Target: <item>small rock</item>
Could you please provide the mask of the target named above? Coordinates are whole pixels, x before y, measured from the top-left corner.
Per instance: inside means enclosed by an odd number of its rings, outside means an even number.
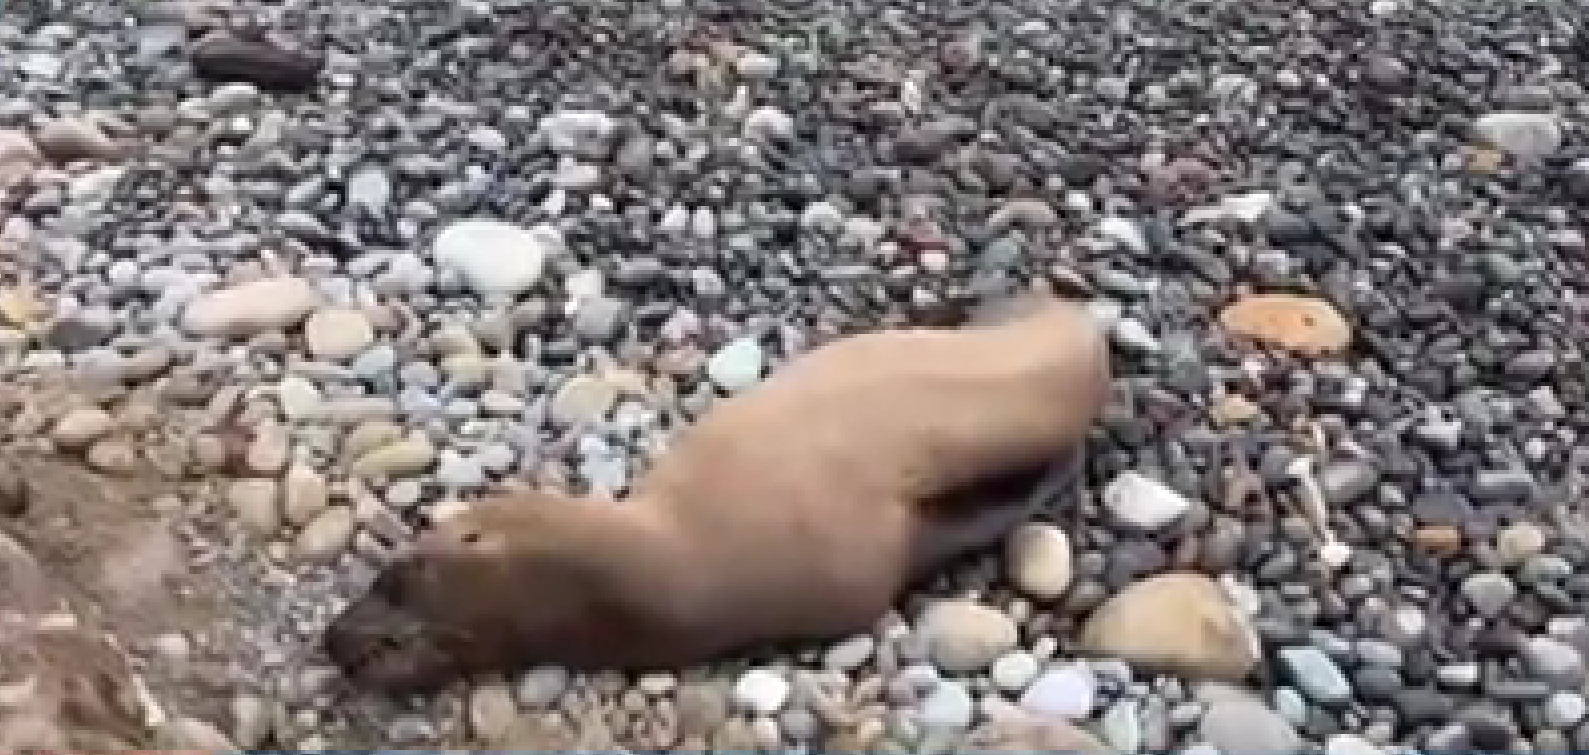
[[[321,514],[329,502],[328,487],[324,476],[311,467],[301,464],[293,464],[282,478],[283,509],[287,521],[296,526],[303,526]]]
[[[1324,300],[1283,294],[1267,294],[1246,297],[1225,308],[1220,315],[1220,323],[1235,335],[1307,356],[1324,356],[1343,352],[1351,341],[1351,327],[1334,307]]]
[[[876,647],[876,640],[868,635],[858,635],[831,645],[823,655],[823,667],[843,671],[851,671],[863,666],[871,659]]]
[[[1223,753],[1264,753],[1268,755],[1296,755],[1303,750],[1304,742],[1292,725],[1274,711],[1254,700],[1233,697],[1211,703],[1199,723],[1197,731],[1198,738],[1212,745]]]
[[[57,421],[51,433],[53,440],[63,448],[74,450],[83,448],[108,434],[114,427],[114,419],[108,412],[96,407],[85,407],[71,410]]]
[[[1257,636],[1244,615],[1231,603],[1221,586],[1203,575],[1190,573],[1164,573],[1130,585],[1105,601],[1087,620],[1081,632],[1081,645],[1092,653],[1194,677],[1240,680],[1256,665],[1260,651]]]
[[[243,478],[231,482],[228,489],[227,500],[237,515],[239,522],[254,534],[263,537],[275,536],[281,524],[281,513],[278,498],[278,486],[276,480],[269,478]]]
[[[1097,682],[1094,676],[1085,666],[1077,664],[1068,665],[1041,673],[1026,689],[1019,699],[1020,706],[1030,712],[1038,715],[1072,719],[1084,719],[1089,716],[1096,703],[1097,691]]]
[[[1319,704],[1329,706],[1341,705],[1352,700],[1352,687],[1345,674],[1323,651],[1311,646],[1294,646],[1279,649],[1277,659],[1291,681],[1310,699]]]
[[[470,695],[468,708],[470,729],[473,736],[484,743],[495,746],[505,745],[519,715],[512,693],[504,683],[490,682],[475,687]]]
[[[1316,480],[1328,504],[1335,505],[1347,505],[1355,502],[1374,489],[1380,478],[1379,470],[1371,463],[1359,460],[1332,462],[1319,470]]]
[[[1033,653],[1022,650],[1015,650],[999,657],[989,668],[989,676],[994,685],[1001,690],[1010,693],[1018,693],[1026,689],[1040,673],[1041,663]]]
[[[429,440],[422,435],[414,435],[376,448],[358,457],[349,468],[349,474],[361,477],[393,477],[418,474],[428,470],[436,458],[436,450]]]
[[[1057,719],[1044,719],[1028,714],[1014,714],[1006,713],[995,717],[974,729],[966,739],[964,750],[981,753],[1007,753],[1011,755],[1029,755],[1035,752],[1070,753],[1077,755],[1114,755],[1113,751],[1086,730],[1076,725]]]
[[[1566,642],[1547,636],[1540,635],[1530,637],[1522,643],[1521,655],[1525,665],[1531,675],[1560,689],[1573,689],[1582,685],[1585,674],[1585,661],[1579,650]]]
[[[1530,112],[1499,112],[1483,115],[1474,122],[1475,131],[1479,138],[1490,145],[1521,159],[1532,159],[1552,154],[1559,150],[1563,142],[1563,130],[1561,120],[1555,114]]]
[[[792,686],[786,677],[779,672],[768,669],[752,669],[743,673],[735,683],[731,695],[735,705],[754,714],[763,716],[772,715],[782,708],[788,700]]]
[[[188,304],[183,315],[183,326],[191,333],[202,336],[246,337],[273,330],[282,330],[296,325],[320,304],[321,296],[318,290],[306,280],[294,277],[280,277],[256,280],[203,294]]]
[[[1050,600],[1061,596],[1069,586],[1073,577],[1071,550],[1069,540],[1064,531],[1052,525],[1040,523],[1028,523],[1016,529],[1007,540],[1006,565],[1012,582],[1016,588],[1029,597],[1041,600]]]
[[[367,316],[361,311],[354,309],[321,309],[310,315],[304,323],[304,336],[309,352],[319,358],[335,360],[350,359],[366,349],[375,339],[374,329]]]
[[[918,704],[918,716],[922,725],[941,729],[960,730],[968,728],[971,724],[975,710],[974,700],[964,685],[954,680],[939,680]]]
[[[1383,750],[1378,746],[1360,736],[1353,734],[1335,734],[1325,741],[1324,755],[1384,755]]]
[[[1469,603],[1479,615],[1492,618],[1501,614],[1514,600],[1518,591],[1517,586],[1507,575],[1496,572],[1482,572],[1471,575],[1462,581],[1461,590]]]
[[[166,721],[159,727],[154,736],[154,746],[166,750],[182,750],[206,752],[233,752],[238,748],[216,727],[206,722],[194,718],[180,717]]]
[[[942,600],[929,605],[918,622],[918,630],[926,643],[929,655],[937,667],[951,673],[973,672],[984,668],[999,656],[1013,649],[1018,639],[1017,625],[1008,615],[995,609],[967,600]]]
[[[56,118],[44,124],[34,138],[34,142],[45,155],[60,162],[68,162],[78,160],[103,160],[117,158],[121,151],[117,144],[93,121],[83,117]]]
[[[1102,501],[1118,521],[1140,530],[1157,530],[1175,521],[1191,507],[1191,502],[1164,484],[1133,471],[1125,471],[1116,476],[1105,488],[1102,494]]]
[[[223,32],[215,32],[196,42],[190,51],[194,72],[201,77],[214,80],[251,83],[263,88],[283,90],[299,90],[314,86],[324,62],[322,58],[302,50],[290,49],[263,38],[238,36]]]
[[[565,426],[575,426],[600,420],[612,408],[619,395],[618,386],[597,376],[575,375],[563,383],[554,395],[549,408],[549,417],[554,423]]]
[[[432,252],[437,264],[456,271],[477,294],[490,297],[512,296],[526,291],[539,281],[547,258],[561,255],[566,249],[562,234],[552,225],[540,225],[527,229],[513,224],[492,220],[468,219],[452,223],[440,232],[432,243]]]
[[[303,527],[295,544],[296,555],[305,561],[325,562],[333,559],[347,549],[357,525],[353,509],[347,506],[331,506],[322,511],[319,516]]]
[[[1508,525],[1499,530],[1496,535],[1495,552],[1503,566],[1513,567],[1544,550],[1548,541],[1548,536],[1544,529],[1537,525],[1529,522],[1519,522]]]
[[[765,364],[765,355],[761,346],[755,338],[745,337],[732,341],[714,353],[707,361],[705,366],[708,378],[720,388],[731,393],[737,392],[749,387],[760,380]]]
[[[531,668],[523,673],[515,690],[518,703],[530,709],[544,709],[552,707],[563,695],[572,681],[572,674],[565,668],[560,666],[542,665]]]

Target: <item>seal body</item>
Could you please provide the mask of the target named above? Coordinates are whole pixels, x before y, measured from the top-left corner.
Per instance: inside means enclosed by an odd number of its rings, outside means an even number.
[[[434,687],[461,673],[515,668],[539,662],[585,667],[640,669],[693,664],[759,644],[834,637],[869,629],[910,585],[947,561],[993,544],[1029,514],[1023,506],[960,494],[987,482],[1035,475],[1073,454],[1110,396],[1109,358],[1103,332],[1082,305],[1051,299],[1001,323],[958,328],[887,330],[841,338],[794,358],[762,383],[721,403],[679,434],[623,502],[544,493],[515,494],[450,506],[327,631],[324,643],[331,658],[353,677],[391,690]]]

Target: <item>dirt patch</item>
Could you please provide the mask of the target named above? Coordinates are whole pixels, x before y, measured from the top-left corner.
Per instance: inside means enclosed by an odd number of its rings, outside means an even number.
[[[125,749],[157,746],[155,732],[176,713],[218,721],[221,712],[210,673],[219,659],[203,657],[219,644],[204,636],[211,628],[224,626],[225,602],[198,568],[182,534],[184,501],[201,481],[176,479],[143,460],[113,472],[95,470],[78,455],[37,450],[37,440],[15,430],[37,406],[63,406],[49,391],[27,396],[13,386],[0,395],[0,406],[13,422],[11,437],[0,448],[0,608],[0,751]],[[155,661],[150,655],[183,656]]]

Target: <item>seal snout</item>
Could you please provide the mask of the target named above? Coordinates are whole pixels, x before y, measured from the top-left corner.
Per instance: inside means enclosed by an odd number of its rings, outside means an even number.
[[[434,679],[450,672],[452,664],[437,642],[432,641],[424,624],[404,610],[387,603],[380,595],[370,594],[351,605],[331,622],[322,636],[322,647],[328,659],[350,679],[396,691],[420,689],[432,684]]]

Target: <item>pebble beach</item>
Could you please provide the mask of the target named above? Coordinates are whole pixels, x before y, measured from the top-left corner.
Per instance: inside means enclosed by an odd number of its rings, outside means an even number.
[[[0,745],[6,748],[660,750],[911,753],[1077,751],[1102,755],[1368,755],[1465,750],[1548,752],[1589,749],[1589,540],[1586,375],[1589,19],[1572,3],[1447,0],[881,0],[282,0],[8,0],[0,9],[0,478],[0,577],[22,587],[0,597]],[[403,701],[350,696],[313,648],[319,630],[413,533],[432,505],[521,484],[621,495],[678,429],[815,345],[849,333],[936,322],[947,313],[1034,287],[1085,299],[1110,330],[1117,394],[1089,439],[1086,481],[1073,500],[910,596],[868,634],[639,676],[542,666]],[[90,667],[128,700],[99,709],[66,706]],[[95,649],[51,651],[50,631]]]

